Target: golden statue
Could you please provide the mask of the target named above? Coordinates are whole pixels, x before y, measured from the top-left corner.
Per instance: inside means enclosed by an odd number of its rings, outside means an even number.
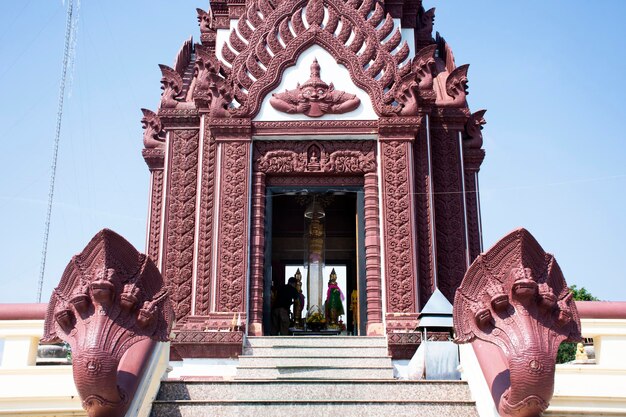
[[[580,363],[584,363],[588,361],[588,357],[585,351],[584,346],[582,343],[578,343],[577,346],[576,354],[575,358],[575,362]]]

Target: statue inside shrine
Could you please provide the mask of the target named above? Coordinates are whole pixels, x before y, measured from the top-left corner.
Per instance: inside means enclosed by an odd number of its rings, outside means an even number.
[[[325,311],[328,322],[328,328],[334,330],[338,329],[341,330],[341,326],[339,322],[339,317],[345,314],[343,306],[343,301],[345,298],[337,282],[337,276],[334,267],[331,272],[329,281],[328,282],[327,297],[325,303]]]

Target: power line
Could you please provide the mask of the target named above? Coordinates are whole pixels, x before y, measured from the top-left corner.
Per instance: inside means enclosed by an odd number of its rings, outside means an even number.
[[[59,145],[63,112],[66,80],[71,55],[72,45],[72,32],[74,27],[73,20],[74,7],[73,0],[69,0],[66,18],[66,25],[62,73],[59,91],[57,113],[56,127],[51,168],[51,173],[48,197],[41,261],[37,295],[37,303],[41,302],[42,289],[43,285],[45,270],[50,224],[55,184]]]

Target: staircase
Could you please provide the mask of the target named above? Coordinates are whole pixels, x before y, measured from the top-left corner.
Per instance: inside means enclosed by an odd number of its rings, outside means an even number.
[[[292,417],[331,416],[353,417],[418,416],[477,416],[474,401],[470,400],[469,387],[462,381],[400,381],[393,379],[393,370],[384,337],[357,337],[323,336],[319,337],[247,337],[234,380],[204,381],[163,381],[151,413],[152,417],[176,416],[180,417],[197,416],[242,417],[282,415]]]

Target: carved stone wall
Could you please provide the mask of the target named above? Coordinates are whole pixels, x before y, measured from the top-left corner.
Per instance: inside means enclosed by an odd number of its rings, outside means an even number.
[[[437,267],[438,285],[443,294],[452,302],[456,289],[460,284],[466,269],[465,244],[465,232],[462,195],[462,186],[457,132],[443,128],[434,128],[431,134],[433,172],[434,186],[435,221],[437,253]]]
[[[382,192],[385,252],[385,272],[387,311],[388,318],[395,313],[401,313],[408,314],[417,312],[416,297],[416,277],[414,243],[414,221],[412,211],[412,181],[410,173],[411,155],[411,142],[398,140],[381,141],[382,179]]]
[[[246,310],[244,305],[247,274],[248,254],[247,250],[248,244],[249,172],[249,161],[250,143],[244,142],[222,142],[221,147],[221,166],[220,181],[221,187],[220,196],[218,242],[219,240],[217,266],[219,277],[217,288],[216,311],[225,312],[242,312]]]
[[[199,134],[198,130],[172,130],[169,134],[169,171],[166,207],[164,276],[171,291],[171,299],[173,300],[176,318],[178,320],[188,315],[191,310],[192,280],[194,251],[196,187],[198,163],[198,144]]]
[[[414,145],[415,204],[415,212],[417,240],[417,252],[419,284],[419,296],[420,307],[424,306],[430,297],[434,290],[434,284],[433,233],[432,227],[433,221],[431,201],[430,195],[431,191],[429,168],[428,148],[425,127],[420,132],[419,136]]]

